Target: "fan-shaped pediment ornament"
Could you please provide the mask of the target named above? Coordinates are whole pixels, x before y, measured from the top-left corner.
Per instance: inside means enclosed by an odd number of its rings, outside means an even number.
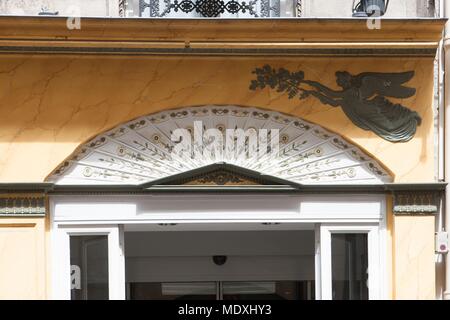
[[[391,176],[377,161],[341,137],[318,126],[298,118],[276,112],[255,108],[232,106],[201,106],[164,111],[133,120],[101,134],[81,146],[49,176],[48,180],[60,184],[83,185],[87,184],[96,185],[111,184],[138,185],[148,183],[218,163],[224,163],[250,170],[298,184],[373,184],[391,182]],[[240,140],[235,137],[227,141],[228,133],[239,129],[244,133],[257,132],[258,140],[255,148],[250,137]],[[189,136],[174,135],[178,130],[184,130]],[[178,148],[188,141],[193,144],[188,148]],[[207,134],[212,131],[224,135],[219,137]],[[251,149],[256,148],[256,156],[249,156]],[[230,145],[229,141],[234,141],[232,152],[228,152]],[[239,147],[239,141],[244,144]],[[258,152],[262,150],[271,152]]]

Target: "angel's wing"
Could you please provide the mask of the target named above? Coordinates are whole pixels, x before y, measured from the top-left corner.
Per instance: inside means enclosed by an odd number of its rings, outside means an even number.
[[[409,81],[414,75],[414,71],[407,71],[409,72],[397,73],[376,73],[370,72],[362,73],[356,76],[355,77],[355,83],[359,89],[361,98],[367,99],[375,95],[397,98],[407,98],[413,96],[417,90],[413,88],[404,86],[402,85]]]

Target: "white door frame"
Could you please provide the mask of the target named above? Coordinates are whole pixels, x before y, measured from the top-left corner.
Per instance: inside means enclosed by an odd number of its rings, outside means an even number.
[[[52,293],[53,299],[67,300],[71,300],[70,249],[70,236],[89,236],[106,235],[108,239],[108,278],[109,300],[125,300],[125,264],[124,247],[123,226],[119,225],[101,226],[94,226],[70,227],[60,226],[52,231],[52,247],[53,251],[52,268],[53,279],[52,284]]]
[[[320,276],[320,293],[319,298],[323,300],[332,300],[332,262],[331,235],[338,233],[364,233],[368,235],[368,277],[369,299],[374,300],[382,299],[384,295],[383,291],[385,291],[383,284],[386,282],[382,279],[383,273],[381,272],[382,268],[387,268],[381,263],[382,259],[380,253],[380,229],[378,225],[336,225],[322,224],[320,227]]]
[[[267,196],[248,196],[244,197],[230,196],[174,195],[132,196],[97,196],[93,197],[69,196],[50,197],[50,211],[52,222],[52,248],[53,252],[52,267],[53,299],[70,299],[70,235],[108,235],[110,299],[125,299],[125,269],[123,224],[145,224],[176,223],[180,226],[200,224],[213,226],[218,224],[233,225],[241,225],[247,223],[260,224],[264,222],[276,222],[282,224],[310,223],[315,225],[316,295],[316,299],[331,299],[331,232],[367,232],[369,236],[369,299],[382,299],[387,297],[386,254],[386,204],[384,195],[359,195],[354,197],[349,195],[291,196],[270,196],[270,202],[266,209]],[[265,212],[254,212],[255,204],[260,205]],[[257,201],[266,200],[263,205]],[[201,209],[199,214],[195,208]]]

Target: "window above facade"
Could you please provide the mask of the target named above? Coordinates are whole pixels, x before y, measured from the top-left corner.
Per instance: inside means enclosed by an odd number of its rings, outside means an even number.
[[[136,16],[136,12],[141,17],[148,17],[155,18],[159,17],[170,18],[252,18],[287,17],[298,17],[302,15],[302,0],[238,0],[223,0],[219,1],[215,0],[134,0],[125,2],[126,11],[125,15],[131,16]]]
[[[233,18],[340,18],[363,17],[374,15],[382,15],[386,17],[404,18],[435,17],[439,15],[439,4],[441,0],[336,0],[332,1],[326,0],[20,0],[1,0],[0,5],[0,15],[43,15],[97,17],[151,18],[218,18],[222,19]]]

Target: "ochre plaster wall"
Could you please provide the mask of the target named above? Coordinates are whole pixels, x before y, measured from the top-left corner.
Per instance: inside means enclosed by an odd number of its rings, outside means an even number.
[[[387,206],[386,210],[386,253],[387,295],[387,299],[405,300],[414,299],[412,300],[436,299],[435,288],[436,281],[435,276],[435,261],[434,240],[435,220],[435,216],[414,216],[408,215],[402,216],[393,214],[393,197],[389,194],[386,199]]]
[[[229,57],[144,57],[45,55],[1,55],[0,61],[0,182],[40,182],[80,144],[103,131],[139,116],[167,109],[206,104],[231,104],[260,107],[283,112],[303,118],[336,132],[368,151],[395,174],[396,182],[433,182],[434,176],[433,110],[433,58],[365,58],[255,57],[251,58]],[[340,109],[327,106],[312,98],[301,101],[297,99],[289,100],[286,95],[267,89],[255,92],[248,89],[254,68],[265,64],[296,70],[303,70],[306,77],[337,89],[334,72],[341,69],[355,74],[368,71],[387,72],[416,71],[416,76],[407,84],[417,89],[417,93],[413,98],[397,101],[418,112],[423,120],[413,140],[407,143],[394,144],[383,140],[370,132],[362,130],[352,124]],[[394,217],[388,209],[388,236],[387,265],[391,286],[392,298],[434,298],[433,217]],[[46,298],[46,255],[44,219],[0,219],[0,298]],[[389,208],[392,201],[388,198]]]
[[[435,299],[436,295],[435,288],[435,263],[434,240],[435,220],[435,216],[394,216],[394,250],[393,254],[394,264],[394,275],[393,279],[394,285],[394,299],[402,300],[406,299],[411,300],[422,299]]]
[[[170,108],[207,104],[232,104],[260,107],[285,112],[319,124],[342,135],[371,153],[396,175],[396,182],[422,182],[433,181],[434,171],[433,148],[433,114],[432,110],[433,86],[433,58],[385,58],[322,57],[318,58],[300,57],[165,57],[137,56],[131,57],[105,56],[35,55],[1,55],[0,63],[0,182],[40,182],[81,143],[101,132],[133,118]],[[324,105],[313,98],[289,100],[286,95],[267,89],[255,92],[249,90],[249,81],[254,78],[253,69],[264,64],[296,70],[303,70],[306,77],[337,89],[334,72],[340,70],[345,70],[355,74],[368,71],[395,72],[414,70],[417,75],[407,84],[418,89],[416,96],[399,102],[419,112],[423,120],[414,139],[407,143],[394,144],[380,139],[373,133],[359,129],[349,121],[340,109]]]
[[[47,299],[47,288],[48,284],[47,279],[48,270],[46,246],[46,223],[45,218],[0,218],[0,299]]]

